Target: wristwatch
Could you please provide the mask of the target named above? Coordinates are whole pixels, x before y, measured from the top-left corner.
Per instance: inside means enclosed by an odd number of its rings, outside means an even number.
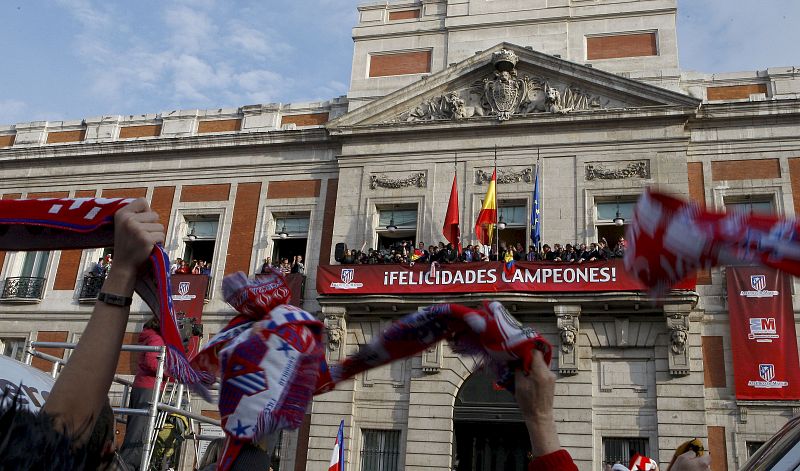
[[[127,297],[109,293],[101,292],[97,296],[98,301],[111,305],[123,307],[131,306],[133,299],[132,297]]]

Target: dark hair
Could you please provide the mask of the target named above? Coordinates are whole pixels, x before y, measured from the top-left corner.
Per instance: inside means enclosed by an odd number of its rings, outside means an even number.
[[[107,443],[113,439],[114,415],[107,401],[97,419],[89,421],[71,435],[66,432],[63,427],[56,424],[51,416],[42,412],[31,412],[20,403],[18,394],[12,395],[7,388],[0,395],[0,471],[24,470],[41,471],[95,470],[104,468],[114,456],[103,456]],[[86,443],[81,443],[75,438],[83,436],[92,422],[94,422],[91,433]]]
[[[143,328],[146,328],[158,331],[160,327],[159,321],[157,317],[153,316],[144,324]]]

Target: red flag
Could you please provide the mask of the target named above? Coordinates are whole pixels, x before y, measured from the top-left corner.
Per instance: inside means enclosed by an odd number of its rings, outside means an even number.
[[[705,211],[696,204],[682,201],[659,193],[647,191],[640,197],[634,210],[634,216],[627,235],[629,242],[625,255],[625,268],[646,285],[652,287],[655,295],[660,295],[679,281],[692,275],[699,269],[720,265],[748,263],[766,265],[794,275],[800,275],[800,228],[795,221],[768,215],[748,214],[737,212],[721,213]]]
[[[460,223],[458,196],[457,183],[457,177],[455,174],[454,177],[452,187],[448,206],[443,227],[443,236],[455,247],[457,247],[459,252],[461,251],[461,243],[459,221]]]
[[[488,245],[491,243],[495,225],[497,224],[496,189],[496,169],[493,173],[481,210],[476,221],[475,230],[477,238],[481,244]]]
[[[657,463],[652,459],[646,456],[636,453],[632,458],[630,462],[628,467],[630,471],[654,471],[659,469]]]

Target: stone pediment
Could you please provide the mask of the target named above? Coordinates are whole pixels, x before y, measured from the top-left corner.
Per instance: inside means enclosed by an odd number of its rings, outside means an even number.
[[[502,121],[545,115],[559,115],[664,106],[697,108],[701,101],[688,96],[507,43],[503,43],[468,59],[333,120],[327,125],[330,130],[359,126],[474,120],[480,119]]]

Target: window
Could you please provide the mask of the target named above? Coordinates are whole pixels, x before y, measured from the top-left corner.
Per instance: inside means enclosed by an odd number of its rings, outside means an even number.
[[[598,242],[605,238],[612,250],[616,247],[620,237],[624,237],[625,232],[629,223],[632,218],[635,201],[630,199],[617,198],[612,200],[598,200],[596,203],[596,233]]]
[[[775,212],[772,195],[745,195],[741,196],[725,197],[725,208],[726,212],[738,212],[748,214],[752,213],[765,214],[774,214]]]
[[[279,264],[285,258],[290,265],[296,256],[301,256],[305,262],[310,221],[310,215],[307,213],[286,213],[284,214],[273,214],[275,221],[275,231],[272,237],[273,241],[272,260],[274,264]]]
[[[527,240],[528,227],[530,226],[530,214],[527,209],[527,200],[500,200],[498,203],[498,223],[505,223],[505,228],[497,231],[501,246],[504,244],[507,246],[516,246],[519,242],[525,251],[528,245]]]
[[[761,441],[746,441],[747,458],[749,459],[763,446],[765,442]]]
[[[377,226],[376,230],[377,234],[377,249],[387,251],[394,247],[399,245],[404,241],[410,241],[412,247],[416,244],[417,220],[418,213],[416,205],[396,205],[394,206],[377,208],[378,216]]]
[[[399,471],[399,454],[400,430],[386,430],[362,429],[363,443],[361,455],[361,467],[362,471]]]
[[[219,221],[219,215],[211,215],[207,216],[194,216],[186,218],[187,234],[184,239],[184,247],[183,260],[187,262],[190,267],[194,261],[204,261],[209,264],[213,261],[214,257]]]
[[[631,458],[637,453],[647,456],[649,456],[649,439],[645,438],[616,438],[618,437],[609,438],[603,437],[603,449],[604,453],[603,458],[604,463],[620,463],[627,466]]]
[[[26,339],[22,337],[0,337],[0,354],[7,356],[19,361],[22,361],[24,356],[25,351]]]
[[[38,252],[20,252],[15,254],[9,273],[13,275],[6,278],[0,298],[5,299],[32,300],[39,300],[43,297],[50,254],[50,251],[40,251]]]
[[[276,443],[271,455],[270,460],[271,469],[274,471],[281,471],[281,454],[283,446],[284,438],[284,431],[280,431]]]

